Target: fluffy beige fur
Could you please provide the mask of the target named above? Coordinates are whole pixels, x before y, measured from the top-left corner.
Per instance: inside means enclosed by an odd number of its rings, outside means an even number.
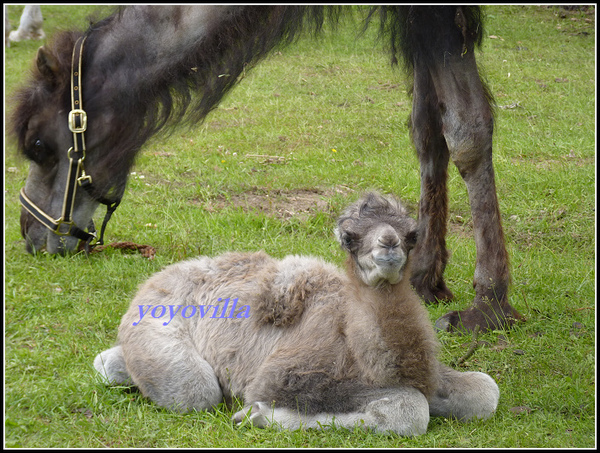
[[[438,363],[437,342],[428,315],[410,285],[410,252],[416,240],[415,224],[398,201],[370,193],[346,210],[339,220],[336,235],[348,255],[346,274],[319,258],[290,256],[278,261],[263,253],[228,253],[214,258],[202,257],[169,266],[142,285],[120,325],[117,346],[97,356],[94,365],[108,383],[134,383],[142,393],[160,405],[181,411],[204,410],[237,395],[247,405],[233,417],[237,423],[246,418],[260,427],[274,424],[283,428],[316,427],[332,423],[348,427],[358,424],[381,431],[392,431],[406,436],[425,433],[430,415],[454,416],[463,420],[490,416],[495,410],[499,396],[498,387],[490,377],[482,373],[459,373]],[[186,311],[187,318],[181,315],[184,306],[204,306],[203,316]],[[236,312],[224,317],[224,305],[236,299]],[[164,306],[153,313],[161,318],[153,317],[149,307]]]

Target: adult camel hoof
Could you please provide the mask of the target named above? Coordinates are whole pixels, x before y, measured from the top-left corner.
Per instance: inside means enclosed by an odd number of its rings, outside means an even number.
[[[417,279],[413,278],[411,282],[416,292],[423,300],[426,305],[431,305],[449,302],[454,299],[454,296],[443,280],[436,285],[432,287],[424,284]]]
[[[497,329],[509,328],[518,321],[524,320],[523,316],[507,302],[500,304],[496,301],[485,300],[476,298],[471,308],[461,311],[452,311],[437,319],[434,325],[437,331],[457,332],[462,334],[471,333],[478,327],[480,332],[485,332]]]

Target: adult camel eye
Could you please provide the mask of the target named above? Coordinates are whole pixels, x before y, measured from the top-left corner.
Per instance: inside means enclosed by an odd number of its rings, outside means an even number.
[[[47,150],[45,144],[39,138],[33,142],[33,144],[25,150],[25,155],[32,160],[37,163],[42,163],[47,157]]]

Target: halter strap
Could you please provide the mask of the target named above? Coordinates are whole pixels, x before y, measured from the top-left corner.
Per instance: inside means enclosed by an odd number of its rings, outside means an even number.
[[[78,39],[73,49],[71,69],[71,110],[68,115],[68,126],[73,135],[73,145],[67,152],[69,167],[63,203],[62,216],[55,221],[32,202],[25,193],[23,188],[20,192],[20,201],[24,208],[36,219],[56,234],[62,236],[70,235],[86,242],[85,249],[88,253],[92,247],[103,244],[103,235],[108,222],[121,201],[121,197],[110,199],[95,195],[91,176],[86,174],[83,163],[85,159],[85,138],[84,134],[87,129],[87,114],[83,108],[82,89],[82,64],[83,48],[87,35]],[[72,219],[77,186],[83,187],[90,196],[98,202],[107,206],[107,211],[102,225],[100,237],[95,244],[91,245],[91,241],[96,238],[95,228],[92,220],[86,232],[76,226]]]

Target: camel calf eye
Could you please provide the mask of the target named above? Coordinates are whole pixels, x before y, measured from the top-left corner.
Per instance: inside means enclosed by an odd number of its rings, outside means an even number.
[[[347,248],[348,250],[352,250],[356,248],[358,245],[359,239],[356,235],[352,233],[347,232],[342,235],[341,241],[342,240],[343,247]]]

